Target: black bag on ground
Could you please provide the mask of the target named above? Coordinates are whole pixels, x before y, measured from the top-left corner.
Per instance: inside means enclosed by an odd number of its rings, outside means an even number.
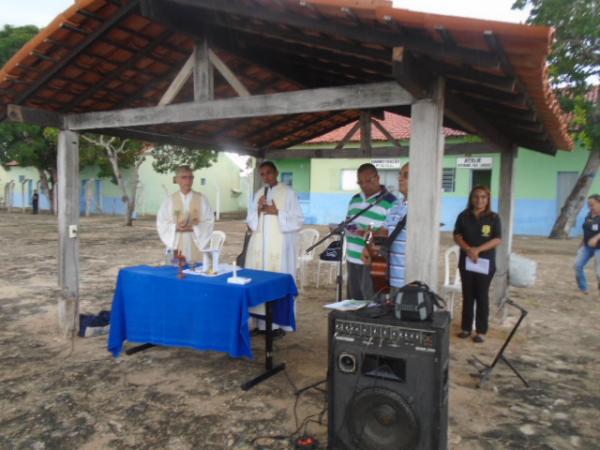
[[[341,240],[335,240],[329,244],[327,248],[319,255],[320,259],[326,261],[340,261],[342,254],[342,249]]]
[[[441,309],[446,307],[445,301],[437,294],[431,290],[426,284],[419,281],[414,281],[399,289],[395,297],[395,315],[397,319],[411,321],[425,321],[432,320],[432,316],[434,311],[434,306]]]

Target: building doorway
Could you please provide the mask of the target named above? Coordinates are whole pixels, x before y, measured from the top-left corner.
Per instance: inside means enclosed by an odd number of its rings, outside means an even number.
[[[480,169],[473,169],[471,175],[471,189],[476,186],[484,186],[491,190],[491,185],[492,169],[486,169],[482,170]]]

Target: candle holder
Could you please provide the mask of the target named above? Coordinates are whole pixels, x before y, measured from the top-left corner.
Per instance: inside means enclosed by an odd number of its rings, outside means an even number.
[[[176,250],[175,255],[175,257],[178,261],[178,265],[179,271],[177,276],[180,280],[181,279],[185,278],[185,274],[183,272],[184,269],[186,264],[186,260],[181,250]]]

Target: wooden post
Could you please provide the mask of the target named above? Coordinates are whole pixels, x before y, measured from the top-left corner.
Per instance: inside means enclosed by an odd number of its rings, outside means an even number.
[[[193,58],[194,58],[193,78],[194,84],[194,100],[197,102],[202,102],[212,100],[214,97],[214,74],[213,67],[209,58],[209,49],[208,42],[205,38],[204,40],[197,42],[194,48]]]
[[[360,125],[361,141],[361,149],[363,153],[366,157],[370,157],[372,155],[371,134],[371,113],[368,111],[361,111],[359,121]]]
[[[500,174],[499,213],[502,230],[502,241],[497,251],[496,260],[497,271],[495,277],[495,298],[497,306],[503,308],[502,313],[502,318],[504,318],[504,299],[508,296],[509,278],[508,274],[510,254],[512,250],[514,207],[514,199],[515,197],[514,186],[516,175],[516,166],[515,161],[517,154],[517,147],[501,152],[500,165]]]
[[[79,143],[79,135],[74,132],[64,130],[59,132],[57,165],[58,173],[58,217],[59,239],[59,285],[61,292],[58,302],[58,315],[59,325],[65,336],[70,337],[74,334],[77,326],[79,299],[79,218],[80,210]],[[74,232],[76,237],[72,237]]]
[[[409,150],[409,190],[408,195],[409,207],[407,225],[406,282],[418,280],[426,283],[434,290],[438,290],[438,262],[439,258],[441,182],[443,161],[444,139],[442,131],[444,104],[444,80],[440,78],[435,83],[432,98],[418,101],[411,106],[411,134]]]

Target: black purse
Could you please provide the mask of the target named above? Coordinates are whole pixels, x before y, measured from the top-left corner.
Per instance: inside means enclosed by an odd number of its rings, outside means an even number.
[[[395,317],[400,320],[413,321],[428,321],[432,320],[434,310],[434,306],[440,309],[447,307],[445,301],[437,294],[430,289],[427,284],[418,281],[414,281],[399,289],[394,299],[395,307]]]

